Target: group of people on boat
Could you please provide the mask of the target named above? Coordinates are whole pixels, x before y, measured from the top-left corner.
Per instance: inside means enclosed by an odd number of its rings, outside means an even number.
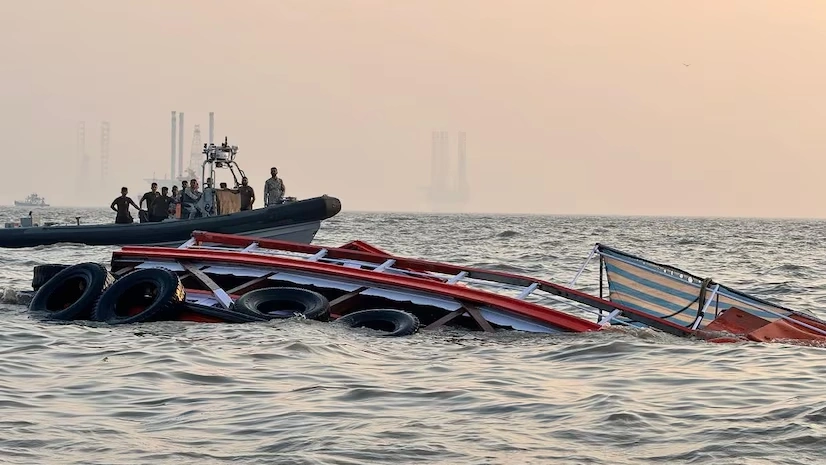
[[[130,211],[130,206],[138,210],[142,222],[158,222],[168,219],[189,219],[212,216],[218,214],[218,190],[238,194],[241,211],[252,210],[256,199],[254,190],[248,183],[247,177],[243,177],[240,185],[230,190],[225,182],[220,183],[219,188],[215,190],[212,178],[207,178],[203,190],[199,189],[198,179],[183,180],[180,187],[172,186],[171,190],[164,185],[158,193],[158,183],[152,182],[150,190],[143,195],[137,205],[128,195],[128,187],[122,187],[120,196],[114,199],[109,208],[116,212],[115,224],[127,224],[135,222]],[[271,167],[271,176],[264,184],[264,206],[267,207],[283,203],[286,190],[283,180],[279,177],[277,168]]]

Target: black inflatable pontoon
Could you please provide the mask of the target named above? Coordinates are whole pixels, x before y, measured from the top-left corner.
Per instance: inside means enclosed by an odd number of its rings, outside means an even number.
[[[194,230],[255,236],[310,244],[319,228],[321,221],[338,214],[342,207],[338,198],[324,196],[258,209],[202,218],[147,223],[25,227],[0,229],[0,248],[15,248],[30,247],[60,243],[75,243],[100,246],[145,245],[174,245],[186,242]]]

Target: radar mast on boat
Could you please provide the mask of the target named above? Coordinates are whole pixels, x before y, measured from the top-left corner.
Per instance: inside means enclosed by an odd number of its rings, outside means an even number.
[[[237,146],[228,144],[228,140],[226,136],[224,141],[220,146],[210,143],[205,143],[204,148],[202,152],[206,158],[202,164],[202,182],[206,183],[206,180],[212,178],[214,188],[217,183],[214,175],[216,168],[228,168],[233,177],[235,185],[234,189],[241,185],[241,178],[246,176],[244,172],[235,161],[238,150]]]

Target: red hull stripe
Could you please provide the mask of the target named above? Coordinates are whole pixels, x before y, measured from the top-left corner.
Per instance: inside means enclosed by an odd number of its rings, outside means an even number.
[[[408,289],[424,291],[491,306],[543,322],[567,331],[578,332],[601,330],[601,325],[547,307],[510,297],[474,289],[437,282],[432,280],[409,276],[384,274],[366,270],[348,268],[324,263],[305,261],[282,257],[251,254],[242,254],[237,252],[205,249],[176,249],[156,247],[134,246],[113,252],[113,262],[120,258],[136,257],[146,259],[187,260],[199,262],[209,262],[232,263],[254,266],[272,266],[332,276],[338,276]],[[276,248],[261,239],[248,242],[258,242],[260,247]],[[416,268],[425,268],[416,263]],[[365,252],[346,251],[361,254]],[[376,257],[370,254],[364,254],[369,257]],[[311,247],[305,250],[314,251]]]
[[[390,258],[395,259],[394,268],[441,273],[455,275],[462,271],[467,271],[470,278],[484,279],[523,286],[528,286],[536,282],[541,290],[599,309],[610,312],[616,309],[621,311],[626,315],[653,327],[674,334],[685,336],[694,333],[690,329],[668,320],[658,318],[642,311],[604,300],[589,294],[546,281],[508,273],[457,266],[417,259],[394,256],[362,241],[352,241],[349,245],[364,249],[371,248],[378,252],[372,253],[363,251],[332,247],[326,247],[267,239],[257,239],[252,237],[199,231],[194,231],[192,237],[201,242],[212,242],[231,246],[244,247],[257,242],[261,248],[265,248],[304,253],[314,254],[326,248],[328,258],[359,260],[379,264]]]

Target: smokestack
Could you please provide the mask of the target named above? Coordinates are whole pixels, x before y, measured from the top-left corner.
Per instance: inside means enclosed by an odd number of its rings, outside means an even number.
[[[101,172],[101,183],[104,187],[108,185],[108,174],[109,152],[109,137],[110,129],[109,122],[105,121],[101,123],[101,146],[100,150]]]
[[[437,188],[438,177],[439,143],[439,133],[436,131],[432,131],[431,170],[431,184],[432,193],[435,193],[435,189]]]
[[[171,114],[171,158],[170,179],[175,179],[175,167],[176,135],[176,111],[172,111]]]
[[[442,131],[442,139],[440,159],[440,169],[439,176],[440,188],[443,190],[447,190],[448,186],[449,158],[449,135],[447,131]]]
[[[212,145],[214,138],[213,140],[214,134],[214,112],[209,112],[209,131],[208,138],[209,136],[208,143]]]
[[[464,198],[467,192],[466,163],[467,165],[466,152],[466,136],[465,132],[461,131],[459,132],[458,149],[458,160],[457,173],[458,191],[460,198]]]
[[[184,135],[184,113],[180,111],[179,116],[178,139],[178,172],[179,176],[183,175],[182,169],[183,165],[183,157]],[[171,179],[175,180],[174,175]]]

